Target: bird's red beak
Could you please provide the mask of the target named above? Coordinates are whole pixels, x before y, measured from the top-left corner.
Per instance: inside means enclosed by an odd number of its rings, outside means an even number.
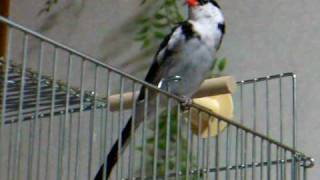
[[[186,1],[187,3],[190,7],[194,7],[198,5],[198,0],[188,0]]]

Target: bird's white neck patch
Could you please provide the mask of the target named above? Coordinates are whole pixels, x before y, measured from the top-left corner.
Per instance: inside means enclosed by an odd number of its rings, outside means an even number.
[[[201,20],[203,21],[190,21],[193,25],[194,31],[195,31],[199,34],[201,38],[208,46],[208,47],[213,48],[217,42],[215,42],[215,40],[217,36],[220,37],[219,33],[218,35],[217,32],[217,27],[215,24],[209,23],[207,21]]]
[[[189,15],[189,20],[193,25],[195,31],[200,35],[202,39],[210,48],[215,47],[216,47],[219,42],[220,44],[220,39],[222,35],[221,31],[217,28],[219,24],[224,24],[224,18],[222,13],[220,9],[212,4],[211,3],[207,3],[206,5],[194,7],[190,8]]]
[[[222,13],[220,9],[210,3],[207,4],[202,6],[191,7],[189,10],[189,19],[195,21],[209,21],[212,23],[220,23],[224,22],[224,18]]]

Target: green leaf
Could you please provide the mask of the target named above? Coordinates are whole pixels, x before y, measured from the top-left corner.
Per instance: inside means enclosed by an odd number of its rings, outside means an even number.
[[[227,60],[228,59],[224,58],[219,61],[218,68],[219,72],[223,72],[225,69],[227,65]]]
[[[150,40],[149,39],[145,39],[143,42],[142,48],[146,48],[150,46]]]
[[[141,35],[139,35],[134,38],[135,41],[144,41],[147,37],[147,35],[145,34]]]
[[[159,31],[155,31],[154,34],[155,38],[160,39],[164,39],[162,38],[166,37],[166,33],[165,35],[164,33]]]
[[[151,24],[156,28],[167,28],[169,24],[167,22],[161,21],[155,21]]]
[[[145,23],[149,22],[150,19],[147,17],[143,17],[139,19],[138,18],[137,23],[142,24],[147,24]]]
[[[154,142],[154,138],[151,138],[147,139],[147,144],[153,144]]]
[[[147,0],[141,0],[140,5],[141,5],[145,4]]]
[[[213,62],[215,63],[212,65],[212,71],[214,71],[217,67],[219,61],[220,60],[216,58],[216,60],[215,58]]]
[[[165,3],[166,6],[171,6],[175,4],[175,0],[166,0]]]
[[[144,34],[148,32],[150,28],[149,26],[143,26],[142,29],[137,33],[140,34]]]
[[[154,18],[158,20],[166,18],[166,15],[163,14],[159,12],[157,12],[154,16]]]
[[[165,140],[160,140],[158,146],[158,147],[160,150],[164,150],[166,146],[166,144]]]

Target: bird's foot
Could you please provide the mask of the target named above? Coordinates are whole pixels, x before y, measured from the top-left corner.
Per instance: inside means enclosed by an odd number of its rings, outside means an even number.
[[[185,110],[189,110],[192,104],[193,103],[192,98],[184,96],[182,96],[183,102],[182,101],[181,105],[184,111]]]

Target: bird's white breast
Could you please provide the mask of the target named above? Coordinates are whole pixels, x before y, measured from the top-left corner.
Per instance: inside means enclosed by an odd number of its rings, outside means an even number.
[[[216,47],[219,42],[220,44],[220,39],[222,35],[218,28],[217,24],[215,23],[211,23],[207,21],[193,21],[192,23],[195,31],[200,35],[201,39],[208,47],[211,51],[215,51],[215,47]]]

